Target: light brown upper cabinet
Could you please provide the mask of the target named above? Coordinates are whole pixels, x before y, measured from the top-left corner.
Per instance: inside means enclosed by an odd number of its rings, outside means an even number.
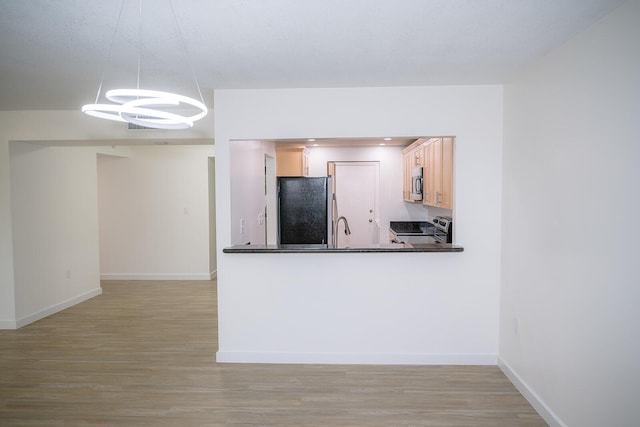
[[[309,172],[309,157],[308,150],[304,147],[276,147],[276,176],[308,176]]]
[[[424,153],[424,146],[428,139],[422,138],[417,140],[403,150],[403,200],[407,202],[416,203],[420,203],[422,199],[416,200],[411,196],[413,184],[412,173],[415,167],[422,167],[424,171],[425,164]]]
[[[410,198],[410,194],[412,183],[411,171],[413,163],[413,158],[412,153],[404,153],[403,156],[403,200],[409,202],[413,202]]]
[[[444,208],[449,209],[453,209],[453,144],[454,139],[451,137],[443,137],[441,138],[431,138],[424,146],[424,156],[425,160],[423,200],[424,205]]]

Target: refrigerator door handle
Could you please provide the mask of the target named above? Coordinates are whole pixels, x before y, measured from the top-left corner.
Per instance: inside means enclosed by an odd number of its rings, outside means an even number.
[[[335,232],[334,227],[333,221],[335,210],[337,210],[337,203],[335,195],[333,191],[333,177],[329,176],[326,181],[327,199],[327,238],[326,243],[330,248],[333,247],[333,236]]]

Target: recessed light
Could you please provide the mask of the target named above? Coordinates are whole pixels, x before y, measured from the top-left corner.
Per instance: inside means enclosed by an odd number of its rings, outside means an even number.
[[[306,141],[310,142],[314,142],[316,140],[313,138],[311,138]]]
[[[385,143],[380,143],[379,146],[385,146]]]
[[[318,147],[320,145],[318,144],[313,144],[314,147]]]
[[[383,139],[386,141],[389,141],[393,139],[389,137],[387,137]]]

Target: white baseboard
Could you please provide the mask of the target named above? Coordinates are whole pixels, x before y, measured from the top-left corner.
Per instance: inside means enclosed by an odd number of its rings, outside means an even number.
[[[82,294],[53,305],[30,315],[21,318],[16,321],[16,329],[22,327],[56,313],[70,307],[102,294],[102,288],[96,288]]]
[[[100,280],[177,280],[211,280],[211,273],[195,273],[173,274],[152,274],[146,273],[124,274],[117,274],[105,273],[100,275]]]
[[[217,351],[216,356],[217,363],[261,363],[284,364],[367,364],[390,365],[496,365],[498,357],[494,354],[392,354],[370,353],[290,353],[268,352],[237,352]]]
[[[561,421],[561,420],[529,385],[502,359],[498,357],[498,366],[519,391],[538,413],[547,423],[551,427],[566,427],[566,424]]]
[[[0,320],[0,330],[9,329],[17,329],[16,322],[17,321],[11,320]]]

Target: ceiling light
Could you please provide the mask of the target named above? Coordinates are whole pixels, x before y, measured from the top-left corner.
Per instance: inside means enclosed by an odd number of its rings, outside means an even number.
[[[91,116],[121,122],[126,122],[150,128],[165,129],[183,129],[192,127],[194,122],[206,116],[208,110],[204,103],[201,91],[193,70],[191,72],[200,100],[181,95],[163,91],[143,89],[140,88],[140,74],[142,35],[142,0],[139,0],[138,45],[138,60],[136,89],[115,89],[107,91],[105,95],[112,104],[98,103],[104,80],[104,72],[98,87],[95,103],[82,106],[81,111]],[[110,47],[108,53],[107,64],[109,61],[120,23],[124,7],[125,0],[122,0],[121,6]],[[171,0],[168,0],[172,15],[175,22],[180,41],[186,53],[186,45],[182,36]],[[183,112],[185,107],[194,113],[190,115],[179,114],[177,111]]]
[[[393,139],[389,137],[385,137],[384,139],[385,141],[389,141]]]
[[[314,142],[316,140],[314,138],[310,138],[306,141],[310,142]]]

